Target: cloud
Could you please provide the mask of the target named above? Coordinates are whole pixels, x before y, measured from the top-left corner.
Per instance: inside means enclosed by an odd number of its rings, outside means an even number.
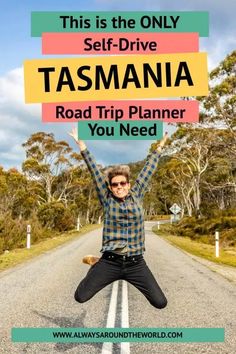
[[[205,11],[209,12],[209,25],[210,33],[208,38],[201,38],[200,43],[204,44],[200,46],[200,51],[207,51],[209,58],[209,69],[211,70],[228,54],[233,50],[236,49],[235,24],[236,2],[235,0],[228,0],[226,2],[211,0],[191,0],[193,1],[185,0],[176,1],[170,0],[149,0],[144,2],[143,0],[137,0],[134,2],[123,2],[121,6],[120,0],[96,0],[95,5],[106,6],[106,11],[139,11],[143,12],[148,11]]]
[[[22,144],[28,139],[30,135],[38,131],[53,132],[57,140],[67,140],[76,151],[77,147],[66,134],[71,128],[71,124],[67,123],[62,124],[42,124],[41,119],[41,109],[40,104],[24,104],[23,68],[17,68],[4,74],[0,79],[0,164],[6,168],[15,167],[20,168],[22,162],[25,158],[25,153]],[[208,52],[209,71],[215,68],[224,57],[236,49],[235,22],[236,0],[219,1],[213,0],[182,0],[178,1],[168,0],[137,0],[133,1],[109,0],[94,0],[90,2],[80,2],[81,9],[97,11],[168,11],[209,11],[210,18],[210,37],[200,39],[200,50]],[[8,38],[6,33],[2,32],[2,47],[5,51],[4,56],[1,60],[2,68],[18,66],[27,54],[30,57],[39,50],[39,39],[28,38],[28,14],[31,9],[22,5],[18,10],[22,10],[19,20],[14,22],[17,27],[12,27]],[[146,155],[150,141],[89,141],[88,146],[96,156],[99,162],[104,165],[142,160]],[[60,1],[59,7],[69,11],[78,7],[78,2],[70,1],[65,5]],[[45,4],[45,10],[53,10],[53,4]],[[5,24],[6,16],[4,15],[1,23]],[[12,9],[9,4],[9,14]]]
[[[216,40],[209,43],[209,39],[201,39],[200,43],[201,51],[205,51],[208,52],[208,67],[209,71],[210,71],[217,67],[220,62],[229,54],[234,50],[234,47],[236,50],[236,37],[230,36],[228,36],[223,39],[221,38],[216,38]]]
[[[131,162],[139,161],[145,158],[148,152],[149,147],[151,143],[150,141],[115,141],[111,142],[111,141],[105,143],[102,141],[98,141],[100,142],[90,143],[92,153],[96,154],[98,163],[102,164],[103,166],[117,164],[125,164]]]
[[[71,130],[71,124],[67,123],[55,124],[43,124],[41,121],[41,109],[40,104],[24,104],[24,95],[23,70],[21,67],[8,72],[0,78],[0,119],[1,123],[0,134],[0,164],[6,168],[15,167],[19,169],[25,158],[25,153],[22,144],[34,133],[38,131],[53,132],[57,140],[66,140],[76,151],[77,147],[66,133]],[[223,6],[217,2],[208,0],[204,1],[200,0],[195,6],[194,10],[210,10],[210,24],[211,32],[209,38],[201,38],[200,43],[200,51],[208,51],[209,70],[215,68],[224,57],[236,48],[235,25],[234,14],[236,11],[236,4],[235,0],[227,2],[227,6]],[[142,160],[146,156],[150,141],[116,141],[90,141],[87,145],[96,156],[99,163],[105,165]],[[164,5],[163,1],[158,2],[158,5],[162,11],[166,10],[180,10],[180,6],[178,7],[167,0]],[[189,1],[184,0],[181,4],[181,10],[193,10],[190,5]],[[157,6],[151,0],[145,4],[149,6],[152,11],[157,10]],[[143,2],[137,1],[135,10],[140,10],[144,11]],[[110,5],[105,10],[109,10],[111,6],[120,2],[108,0]],[[106,3],[106,0],[97,0],[96,3]],[[208,6],[211,4],[212,9]]]
[[[4,76],[0,78],[0,118],[1,122],[0,145],[0,158],[1,164],[6,168],[15,167],[20,168],[21,164],[25,157],[24,149],[21,146],[24,141],[26,141],[30,134],[39,128],[41,124],[40,119],[40,105],[26,105],[24,102],[23,75],[23,68],[18,68],[9,72]]]
[[[66,140],[75,150],[79,150],[77,146],[67,134],[70,131],[72,124],[66,123],[61,124],[49,123],[46,124],[41,122],[41,109],[40,104],[24,104],[24,97],[23,68],[18,68],[9,72],[4,76],[0,77],[0,118],[1,122],[0,139],[0,164],[6,169],[13,167],[20,169],[21,165],[25,158],[25,152],[22,145],[32,134],[38,131],[53,132],[55,136],[56,140]],[[150,141],[133,141],[131,145],[129,141],[89,141],[87,144],[89,148],[97,156],[98,162],[105,166],[106,165],[120,163],[126,163],[143,159],[146,155]]]

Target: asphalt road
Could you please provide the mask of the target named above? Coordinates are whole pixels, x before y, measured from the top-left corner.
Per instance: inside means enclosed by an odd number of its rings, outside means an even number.
[[[88,270],[88,266],[81,263],[82,257],[86,254],[98,254],[101,246],[101,229],[91,232],[69,243],[10,270],[0,273],[0,353],[8,354],[79,353],[102,353],[104,348],[102,343],[11,343],[11,327],[106,327],[108,313],[113,286],[111,285],[104,289],[88,302],[83,304],[75,303],[73,296],[75,288]],[[168,306],[162,310],[157,310],[148,303],[144,296],[132,286],[128,284],[128,317],[129,327],[224,327],[226,335],[225,343],[131,343],[129,348],[124,348],[119,344],[114,344],[111,353],[143,354],[147,353],[170,354],[199,354],[203,353],[216,354],[234,354],[236,350],[236,285],[206,267],[158,237],[151,232],[152,223],[146,223],[146,248],[145,259],[168,299]],[[123,283],[119,281],[117,303],[115,317],[115,326],[120,327],[122,302],[120,294]]]

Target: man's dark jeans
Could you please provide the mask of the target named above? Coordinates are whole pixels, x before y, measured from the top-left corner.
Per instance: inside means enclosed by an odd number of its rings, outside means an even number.
[[[92,298],[95,294],[106,286],[115,281],[120,279],[125,280],[133,285],[142,292],[142,293],[153,306],[160,309],[164,308],[167,304],[167,300],[157,282],[145,262],[142,255],[130,257],[122,256],[118,256],[110,252],[105,252],[98,262],[90,268],[86,276],[79,285],[75,293],[75,300],[81,303],[85,302]]]

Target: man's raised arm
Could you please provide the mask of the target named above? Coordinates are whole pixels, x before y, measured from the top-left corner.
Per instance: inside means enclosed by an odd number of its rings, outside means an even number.
[[[165,133],[164,137],[161,139],[158,145],[156,150],[151,153],[147,156],[145,164],[143,168],[139,174],[132,189],[135,193],[137,193],[140,198],[143,198],[148,188],[151,178],[155,171],[157,167],[159,159],[162,149],[166,143],[166,142],[168,138],[168,133]]]
[[[106,184],[105,177],[98,166],[93,156],[88,150],[84,141],[79,139],[78,136],[78,132],[77,128],[74,127],[70,133],[68,135],[72,136],[76,143],[79,147],[81,154],[95,182],[98,195],[100,201],[103,206],[105,204],[106,196],[108,189]]]

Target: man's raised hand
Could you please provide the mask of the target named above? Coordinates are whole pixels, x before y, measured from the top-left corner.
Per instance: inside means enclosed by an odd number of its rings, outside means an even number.
[[[77,127],[73,127],[70,133],[68,133],[75,141],[79,147],[80,149],[80,151],[82,151],[86,149],[87,148],[83,140],[80,140],[78,137],[78,131]]]
[[[160,152],[162,151],[162,149],[166,143],[168,139],[168,134],[166,131],[165,134],[161,140],[160,141],[157,147],[157,151]]]

